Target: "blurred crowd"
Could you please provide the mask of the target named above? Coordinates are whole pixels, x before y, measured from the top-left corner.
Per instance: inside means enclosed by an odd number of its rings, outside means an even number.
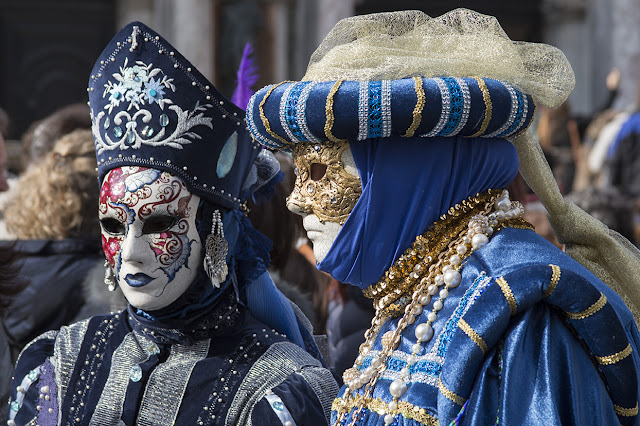
[[[126,303],[120,290],[110,293],[104,284],[105,271],[97,212],[98,190],[94,148],[88,107],[83,103],[68,106],[33,124],[19,141],[10,142],[21,150],[7,150],[4,138],[8,133],[11,118],[0,109],[0,305],[0,400],[6,401],[12,368],[21,349],[33,338],[44,332],[94,315],[125,309]],[[567,102],[556,110],[538,109],[535,125],[540,142],[562,192],[583,209],[636,244],[640,241],[640,173],[640,115],[638,105],[614,108],[620,77],[614,68],[607,79],[608,97],[591,117],[576,117]],[[315,260],[300,217],[286,210],[285,201],[293,186],[295,176],[290,156],[279,152],[278,158],[285,176],[269,203],[249,206],[249,216],[255,227],[273,241],[270,272],[279,289],[298,305],[312,322],[317,334],[326,334],[328,362],[338,376],[353,363],[375,310],[356,287],[343,285],[315,268]],[[546,218],[546,211],[519,176],[510,186],[510,194],[524,204],[526,218],[535,225],[537,232],[562,248]],[[3,403],[0,407],[0,418],[6,409]]]

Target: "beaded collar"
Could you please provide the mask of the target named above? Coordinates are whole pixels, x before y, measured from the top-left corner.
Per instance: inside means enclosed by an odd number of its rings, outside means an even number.
[[[408,368],[417,359],[416,354],[421,350],[422,342],[430,341],[434,333],[432,326],[450,291],[460,284],[462,277],[460,272],[467,257],[488,243],[490,237],[497,231],[506,227],[533,229],[532,225],[522,219],[523,207],[519,202],[510,202],[507,191],[490,190],[472,197],[453,207],[423,235],[419,236],[378,282],[364,291],[365,295],[373,299],[376,312],[371,328],[365,332],[365,341],[360,348],[360,353],[353,367],[345,371],[343,378],[347,389],[337,409],[338,425],[345,419],[345,415],[354,407],[356,411],[353,415],[351,424],[355,424],[364,405],[365,398],[372,396],[376,382],[386,368],[386,361],[399,344],[402,333],[408,325],[413,324],[426,306],[434,299],[431,312],[427,316],[427,322],[418,325],[415,330],[417,342],[408,363]],[[399,399],[407,390],[405,380],[410,373],[407,367],[399,379],[392,381],[389,390],[394,399],[378,412],[385,414],[385,424],[393,423]],[[382,350],[366,369],[360,368],[384,322],[403,314],[395,329],[388,332],[381,338]],[[364,395],[359,395],[356,391],[364,386]]]

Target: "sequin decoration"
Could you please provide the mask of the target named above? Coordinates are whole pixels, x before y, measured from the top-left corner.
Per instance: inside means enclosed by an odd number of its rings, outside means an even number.
[[[217,164],[216,173],[219,178],[224,178],[231,170],[233,166],[236,156],[237,150],[237,145],[238,135],[235,131],[227,140],[221,151]]]

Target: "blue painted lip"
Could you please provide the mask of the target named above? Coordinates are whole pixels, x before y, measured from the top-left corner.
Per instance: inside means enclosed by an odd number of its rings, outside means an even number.
[[[143,273],[138,273],[133,275],[129,274],[124,278],[128,285],[132,287],[142,287],[146,285],[155,279]]]

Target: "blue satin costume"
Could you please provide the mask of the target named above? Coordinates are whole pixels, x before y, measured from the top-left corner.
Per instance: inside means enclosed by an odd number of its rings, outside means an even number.
[[[396,414],[393,425],[450,424],[480,425],[495,424],[567,424],[586,425],[638,424],[637,405],[640,337],[632,315],[619,296],[585,268],[530,230],[507,228],[496,233],[487,245],[470,255],[462,269],[462,284],[451,291],[434,325],[434,338],[423,346],[416,364],[412,366],[407,391],[400,399],[400,414]],[[318,267],[340,280],[364,288],[374,283],[419,234],[451,206],[478,192],[505,186],[514,176],[519,166],[515,149],[508,141],[454,138],[406,139],[392,137],[350,143],[361,178],[363,193],[328,254]],[[431,307],[426,307],[403,332],[400,345],[393,353],[381,378],[377,382],[368,408],[362,411],[356,425],[384,425],[384,416],[375,412],[392,400],[388,385],[399,376],[416,342],[415,326],[425,321]],[[381,337],[399,323],[397,317],[384,325],[360,368],[368,368],[372,358],[382,348]],[[344,386],[333,405],[332,424],[336,421],[336,410],[345,391]],[[460,325],[461,318],[473,332],[467,334]],[[342,424],[352,424],[348,414]]]

